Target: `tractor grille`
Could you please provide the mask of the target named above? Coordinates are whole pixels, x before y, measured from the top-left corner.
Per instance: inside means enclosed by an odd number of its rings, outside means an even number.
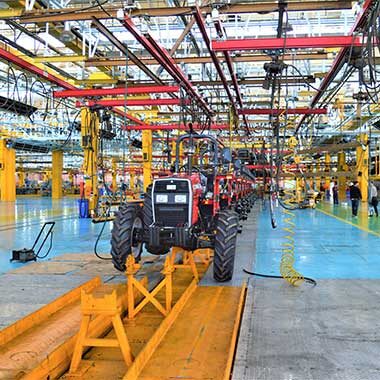
[[[154,221],[157,226],[168,227],[182,227],[186,225],[190,225],[191,221],[189,219],[189,208],[191,206],[189,182],[184,180],[170,179],[163,180],[155,180],[152,197],[154,209]]]
[[[188,223],[188,207],[172,207],[156,206],[155,210],[156,216],[156,224],[161,226],[176,227],[181,227]]]

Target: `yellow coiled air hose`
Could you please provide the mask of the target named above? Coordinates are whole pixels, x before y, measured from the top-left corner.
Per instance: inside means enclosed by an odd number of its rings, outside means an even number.
[[[285,232],[284,241],[281,246],[282,250],[282,254],[280,266],[280,273],[283,278],[293,286],[300,286],[304,280],[303,275],[298,272],[294,267],[295,261],[295,240],[294,238],[296,225],[295,220],[295,215],[293,211],[296,200],[296,196],[295,196],[297,189],[294,191],[285,187],[284,190],[285,195],[283,200],[281,200],[285,226],[281,229]],[[297,140],[293,137],[288,142],[289,147],[294,149],[297,144]],[[297,158],[293,156],[294,159],[297,163]]]
[[[304,281],[304,277],[294,268],[295,258],[295,242],[294,238],[296,225],[295,222],[295,214],[291,211],[292,203],[294,199],[292,191],[285,191],[285,199],[283,202],[283,210],[285,226],[281,229],[285,232],[284,241],[281,246],[282,248],[282,254],[280,266],[280,273],[283,278],[287,281],[294,286],[298,286]]]

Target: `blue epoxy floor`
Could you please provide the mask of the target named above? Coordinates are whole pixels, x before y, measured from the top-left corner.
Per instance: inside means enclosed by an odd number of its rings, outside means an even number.
[[[380,237],[369,233],[317,210],[305,209],[296,211],[296,268],[305,276],[322,279],[346,279],[353,278],[380,279]],[[56,221],[53,250],[50,255],[52,256],[64,253],[88,253],[93,252],[95,240],[101,228],[101,224],[93,225],[89,219],[78,219],[77,198],[67,197],[60,201],[53,201],[49,198],[33,197],[20,197],[16,203],[0,203],[0,274],[25,264],[10,263],[11,250],[26,247],[31,247],[35,237],[44,221]],[[258,232],[256,244],[257,252],[254,270],[261,273],[278,274],[284,233],[281,228],[284,224],[281,209],[276,209],[278,228],[274,230],[271,228],[268,209],[260,212],[258,220]],[[98,248],[102,252],[109,252],[109,241],[111,224],[108,223]],[[332,211],[328,203],[322,207],[327,212],[332,212],[341,217],[349,212],[342,205]],[[365,225],[366,218],[363,213],[361,224]],[[347,215],[347,221],[352,223],[352,219]]]
[[[295,267],[305,276],[320,279],[380,279],[380,237],[369,233],[317,210],[305,209],[295,211],[296,217],[296,229],[295,242],[296,262]],[[276,209],[278,227],[274,230],[270,225],[269,210],[262,211],[259,219],[256,256],[255,271],[266,274],[279,274],[279,266],[282,253],[281,246],[285,234],[282,229],[284,222],[281,210]],[[347,221],[352,222],[352,218],[347,214]],[[328,211],[328,205],[325,210]]]
[[[93,252],[95,242],[102,225],[100,224],[93,224],[90,219],[78,219],[77,199],[73,197],[68,197],[58,201],[54,201],[49,198],[41,197],[19,197],[15,203],[7,202],[0,202],[0,274],[26,264],[14,263],[10,263],[11,253],[12,249],[20,249],[24,247],[31,248],[41,226],[47,221],[55,221],[53,247],[49,257],[65,253],[88,253]],[[109,223],[105,229],[104,234],[104,238],[100,241],[98,250],[101,252],[109,252],[109,235],[111,224]]]

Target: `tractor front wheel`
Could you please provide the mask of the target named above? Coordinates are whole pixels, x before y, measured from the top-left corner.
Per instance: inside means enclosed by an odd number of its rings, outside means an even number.
[[[214,279],[219,282],[223,282],[231,280],[233,273],[236,248],[236,243],[239,226],[239,219],[236,212],[230,210],[226,210],[219,213],[216,225],[216,231],[214,252],[213,271]]]
[[[113,222],[113,227],[111,235],[111,251],[112,261],[116,269],[121,271],[125,271],[126,267],[125,263],[128,255],[132,254],[138,262],[139,261],[142,253],[142,241],[140,241],[139,236],[143,231],[143,221],[141,209],[140,205],[127,204],[120,207]]]

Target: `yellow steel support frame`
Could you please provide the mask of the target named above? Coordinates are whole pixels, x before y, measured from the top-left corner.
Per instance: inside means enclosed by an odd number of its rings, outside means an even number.
[[[134,276],[141,267],[141,266],[135,262],[133,255],[129,255],[127,258],[126,266],[128,305],[128,319],[132,320],[149,302],[161,313],[165,316],[167,316],[171,310],[172,306],[172,275],[174,271],[174,268],[169,257],[167,256],[162,273],[165,277],[150,293]],[[165,307],[154,297],[165,287]],[[144,297],[142,301],[135,307],[135,289],[137,289]]]
[[[339,176],[338,178],[338,182],[339,200],[344,200],[346,197],[346,193],[347,181],[346,177]],[[346,156],[345,152],[339,152],[338,155],[338,172],[345,171],[346,167]]]
[[[0,201],[16,201],[16,179],[15,177],[16,173],[16,159],[15,150],[7,148],[6,144],[6,140],[2,139],[4,140],[0,140]]]
[[[360,138],[361,145],[356,148],[356,170],[357,178],[362,197],[362,201],[367,202],[368,198],[368,186],[369,166],[369,162],[368,135],[366,134],[360,134],[359,138]]]
[[[56,150],[52,152],[52,199],[61,199],[63,195],[62,184],[63,161],[63,151],[59,150]]]
[[[111,294],[98,298],[82,290],[82,299],[81,303],[82,311],[82,320],[70,367],[70,373],[72,374],[78,371],[84,347],[120,347],[124,360],[127,366],[131,365],[133,361],[133,358],[128,339],[121,319],[122,305],[118,300],[120,299],[117,294],[117,290],[114,289]],[[99,315],[107,315],[111,320],[117,339],[95,338],[89,338],[88,333],[89,327],[92,316],[97,316]],[[124,289],[119,286],[120,291]]]
[[[81,109],[81,124],[82,146],[84,150],[84,159],[83,168],[85,179],[85,198],[89,200],[89,206],[90,214],[93,214],[97,204],[98,198],[98,160],[97,162],[99,142],[98,139],[99,123],[99,119],[97,114],[85,108]]]
[[[146,191],[147,187],[152,183],[152,131],[148,130],[144,130],[143,132],[142,130],[142,140],[143,162],[143,191]]]

